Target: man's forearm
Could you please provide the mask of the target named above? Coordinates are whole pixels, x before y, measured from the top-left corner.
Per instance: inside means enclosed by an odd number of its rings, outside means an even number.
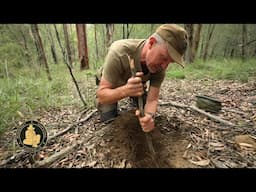
[[[149,112],[150,113],[154,113],[155,114],[157,110],[158,100],[155,100],[151,101],[147,101],[144,109],[145,113]]]
[[[150,86],[150,87],[147,98],[146,104],[144,108],[145,113],[147,112],[152,113],[156,113],[158,104],[159,93],[160,89],[159,88]]]
[[[125,87],[123,86],[119,87],[118,87],[114,89],[107,88],[101,89],[100,88],[97,92],[97,96],[99,103],[104,104],[110,104],[115,103],[120,100],[126,97],[127,97],[127,95],[125,91]]]

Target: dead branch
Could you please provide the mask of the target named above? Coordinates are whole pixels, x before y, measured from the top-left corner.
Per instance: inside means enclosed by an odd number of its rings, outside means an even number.
[[[74,124],[73,124],[69,126],[65,129],[54,135],[50,137],[49,137],[48,141],[49,141],[55,138],[64,134],[74,128],[78,125],[85,122],[86,121],[98,110],[96,109],[94,110],[83,119],[82,119]],[[4,167],[7,164],[11,163],[17,159],[21,158],[23,156],[28,153],[24,150],[20,152],[1,162],[0,167]]]
[[[34,165],[32,166],[37,168],[41,167],[44,167],[49,165],[71,153],[78,148],[83,144],[88,142],[90,140],[95,137],[95,135],[91,135],[93,136],[88,137],[81,141],[78,141],[72,145],[65,148],[51,156],[41,161],[36,161]]]
[[[246,115],[245,116],[249,114],[244,113],[244,112],[233,109],[229,109],[225,107],[226,108],[222,108],[223,112],[224,111],[235,113],[242,115]]]
[[[65,148],[51,156],[41,161],[39,161],[35,162],[34,167],[44,167],[51,164],[52,163],[59,159],[64,157],[73,151],[78,147],[80,143],[76,143],[72,145]]]
[[[195,106],[189,106],[189,108],[202,114],[208,117],[209,117],[209,118],[224,124],[230,126],[235,126],[234,124],[228,121],[224,120],[219,117],[212,114],[206,112],[200,109]]]
[[[191,106],[182,104],[180,104],[173,102],[163,102],[165,103],[160,103],[159,106],[172,106],[180,108],[186,108],[186,109],[195,111],[204,115],[216,121],[224,124],[230,126],[235,126],[234,124],[228,121],[224,120],[217,116],[204,111],[200,109],[195,106]]]
[[[59,136],[64,134],[74,128],[78,125],[85,122],[86,121],[98,110],[96,109],[94,109],[94,110],[83,119],[82,119],[79,121],[69,126],[63,130],[50,137],[49,136],[49,140],[51,140]]]

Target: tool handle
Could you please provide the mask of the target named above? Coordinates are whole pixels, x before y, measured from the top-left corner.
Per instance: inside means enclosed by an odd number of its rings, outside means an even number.
[[[127,55],[129,60],[131,72],[132,73],[132,77],[136,77],[136,71],[134,61],[133,57],[132,59],[129,55]],[[144,117],[145,114],[144,113],[143,97],[141,96],[138,97],[138,102],[140,114],[141,117]]]

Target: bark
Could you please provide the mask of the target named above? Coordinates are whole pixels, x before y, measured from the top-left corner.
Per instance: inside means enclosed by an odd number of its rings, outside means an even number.
[[[94,32],[95,46],[96,56],[97,62],[99,59],[99,54],[98,45],[97,32],[97,24],[94,24]]]
[[[192,62],[193,62],[196,56],[198,50],[200,39],[201,32],[202,26],[202,24],[195,24],[195,28],[193,36],[192,48],[191,53]]]
[[[67,59],[69,63],[70,67],[73,67],[73,63],[71,51],[70,44],[69,36],[67,26],[68,28],[67,24],[63,24],[63,27],[65,42],[67,53],[66,51],[67,55],[67,58],[69,59]]]
[[[43,64],[45,67],[48,79],[50,82],[52,79],[50,73],[49,67],[47,61],[43,45],[39,32],[38,25],[36,24],[31,24],[31,28],[34,39],[35,39],[35,43],[37,44],[39,60],[41,64]]]
[[[125,39],[126,35],[125,34],[125,24],[122,24],[122,33],[123,31],[122,35],[123,34],[122,38]]]
[[[203,54],[203,60],[205,61],[208,55],[208,53],[210,42],[212,38],[212,36],[215,26],[215,24],[210,24],[208,27],[208,31],[206,41],[205,48]]]
[[[48,38],[50,42],[51,46],[51,52],[53,60],[55,64],[58,64],[58,59],[56,49],[55,44],[51,30],[51,29],[50,25],[45,25],[47,33],[48,33]]]
[[[107,46],[106,44],[107,48],[109,48],[113,41],[114,26],[114,24],[106,24],[106,32]]]
[[[78,41],[79,60],[80,64],[80,70],[89,69],[89,64],[88,51],[87,40],[86,29],[86,25],[84,24],[76,24],[77,35]]]
[[[247,25],[246,24],[242,24],[242,45],[245,45],[247,41]],[[242,48],[241,53],[242,51],[242,60],[244,61],[246,57],[247,53],[247,47],[245,46],[240,47]]]
[[[185,60],[188,62],[186,63],[190,63],[194,62],[192,60],[192,55],[193,39],[193,24],[185,24],[185,28],[188,33],[188,45],[185,55]]]

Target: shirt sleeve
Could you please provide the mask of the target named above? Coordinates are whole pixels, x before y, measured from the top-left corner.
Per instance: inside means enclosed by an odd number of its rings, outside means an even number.
[[[161,71],[161,72],[155,74],[151,74],[150,86],[151,86],[155,87],[160,88],[161,85],[164,79],[165,75],[165,71]]]
[[[121,61],[117,54],[114,50],[110,49],[105,58],[105,60],[103,66],[103,74],[102,74],[105,79],[115,86],[116,85],[117,85],[120,78],[121,73],[122,69]]]

